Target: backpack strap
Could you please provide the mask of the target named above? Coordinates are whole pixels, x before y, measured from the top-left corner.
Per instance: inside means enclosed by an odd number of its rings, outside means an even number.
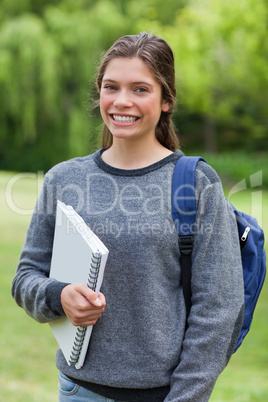
[[[191,307],[191,276],[193,239],[196,216],[195,182],[195,171],[197,163],[201,160],[206,161],[201,157],[191,157],[181,156],[178,160],[174,169],[172,185],[172,216],[179,236],[178,240],[181,256],[181,272],[183,291],[186,308],[186,319],[188,319]]]

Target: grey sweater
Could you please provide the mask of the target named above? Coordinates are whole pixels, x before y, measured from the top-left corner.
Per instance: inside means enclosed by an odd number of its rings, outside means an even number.
[[[114,399],[129,401],[177,402],[182,401],[208,401],[218,376],[226,365],[233,351],[243,318],[244,293],[238,235],[234,216],[225,201],[220,181],[214,169],[200,161],[196,171],[196,185],[198,230],[194,240],[192,275],[192,307],[189,319],[189,326],[185,334],[185,308],[181,284],[181,274],[177,234],[171,213],[171,185],[174,166],[181,152],[179,151],[148,167],[136,170],[122,170],[110,167],[101,158],[101,150],[92,155],[74,159],[58,164],[47,173],[33,214],[12,287],[12,294],[16,301],[31,317],[40,322],[49,322],[64,314],[60,301],[60,294],[65,284],[49,278],[51,256],[54,232],[56,203],[57,199],[73,206],[104,243],[110,251],[103,284],[101,290],[106,297],[107,305],[102,317],[95,324],[84,366],[80,371],[68,366],[60,350],[57,351],[56,366],[64,373],[90,389]]]

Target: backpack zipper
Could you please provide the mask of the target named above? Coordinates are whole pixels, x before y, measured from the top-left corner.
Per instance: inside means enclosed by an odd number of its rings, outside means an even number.
[[[248,225],[245,229],[243,234],[241,238],[242,241],[246,241],[248,234],[250,230],[250,228]]]

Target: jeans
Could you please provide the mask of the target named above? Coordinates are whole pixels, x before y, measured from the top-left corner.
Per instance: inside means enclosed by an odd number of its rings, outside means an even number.
[[[59,384],[58,382],[59,392],[58,394],[59,398],[59,402],[87,402],[85,401],[92,402],[120,402],[113,399],[110,399],[99,395],[76,384],[63,374],[64,373],[59,372]]]

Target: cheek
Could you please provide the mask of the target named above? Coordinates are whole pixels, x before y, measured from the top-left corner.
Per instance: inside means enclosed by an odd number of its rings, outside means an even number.
[[[156,100],[150,100],[152,101],[147,101],[144,105],[144,106],[143,110],[146,115],[151,118],[157,119],[160,117],[161,113],[161,107],[160,103]]]
[[[139,103],[139,107],[143,110],[145,114],[150,114],[154,113],[155,109],[156,109],[156,105],[154,101],[155,100],[147,99],[146,100]]]
[[[107,97],[106,97],[102,95],[100,97],[100,111],[103,119],[105,119],[105,116],[107,112],[108,107],[110,102],[108,101]]]
[[[101,93],[100,98],[100,108],[102,111],[105,107],[106,103],[105,96],[104,97]]]

